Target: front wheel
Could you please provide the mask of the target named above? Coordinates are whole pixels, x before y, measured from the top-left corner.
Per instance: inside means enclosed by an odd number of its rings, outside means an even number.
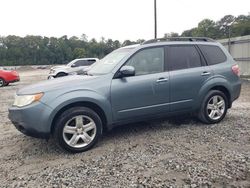
[[[228,100],[224,93],[218,90],[212,90],[208,92],[208,93],[205,97],[202,103],[200,111],[198,116],[201,121],[207,124],[210,124],[217,123],[224,119],[225,116],[227,112],[228,106]]]
[[[97,113],[95,113],[92,109],[84,107],[74,107],[67,110],[60,115],[56,123],[54,133],[54,137],[61,148],[68,151],[73,153],[82,152],[88,150],[94,146],[97,142],[102,132],[102,122],[100,118]]]
[[[63,72],[58,73],[55,77],[55,78],[67,76],[67,74]]]

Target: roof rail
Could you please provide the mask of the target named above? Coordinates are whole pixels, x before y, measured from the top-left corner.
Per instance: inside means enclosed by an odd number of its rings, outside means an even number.
[[[212,39],[207,37],[168,37],[164,38],[161,38],[153,39],[146,41],[143,43],[141,44],[147,44],[159,42],[172,41],[196,41],[211,42],[216,42]]]

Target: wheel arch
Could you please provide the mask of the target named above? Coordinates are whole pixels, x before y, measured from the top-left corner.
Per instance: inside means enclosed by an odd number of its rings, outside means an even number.
[[[202,87],[199,92],[198,97],[199,95],[198,102],[196,108],[198,110],[199,110],[203,100],[208,92],[212,90],[218,90],[224,93],[226,96],[228,100],[228,108],[231,108],[232,104],[232,95],[231,97],[232,88],[226,79],[222,77],[214,77],[214,78],[207,81]]]
[[[55,77],[58,77],[60,73],[61,74],[64,74],[66,76],[69,74],[64,71],[59,71],[57,72]]]
[[[93,102],[85,101],[77,101],[79,102],[74,102],[66,105],[59,109],[57,112],[54,116],[52,121],[50,130],[51,134],[53,134],[55,127],[56,122],[59,117],[62,113],[68,109],[72,108],[73,107],[87,107],[91,109],[97,113],[100,117],[102,122],[104,131],[108,130],[107,122],[107,118],[103,109],[98,105]]]
[[[3,79],[5,82],[6,80],[7,79],[2,76],[0,76],[0,79]]]
[[[226,95],[228,102],[228,108],[231,108],[232,104],[231,99],[231,95],[229,91],[225,86],[221,85],[215,85],[217,86],[213,86],[209,91],[214,90],[218,90],[222,92]]]

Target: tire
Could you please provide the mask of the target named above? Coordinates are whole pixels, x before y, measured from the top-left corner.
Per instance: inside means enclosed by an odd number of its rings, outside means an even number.
[[[209,124],[213,124],[218,123],[223,120],[227,112],[228,106],[228,100],[224,93],[218,90],[210,90],[203,100],[198,116],[199,119],[204,123]]]
[[[58,73],[55,77],[55,78],[67,76],[67,74],[63,72]]]
[[[102,122],[100,118],[97,113],[95,113],[92,109],[85,107],[74,107],[67,110],[60,115],[56,122],[54,131],[53,135],[58,145],[63,149],[69,152],[73,153],[77,153],[86,151],[93,147],[97,142],[102,133]]]
[[[2,78],[0,78],[0,87],[6,86],[4,85],[6,84],[4,79]]]

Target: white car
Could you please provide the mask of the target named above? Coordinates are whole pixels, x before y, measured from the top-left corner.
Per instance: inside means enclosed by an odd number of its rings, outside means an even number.
[[[79,59],[75,59],[73,60],[69,63],[67,65],[55,66],[50,69],[50,73],[49,74],[48,79],[51,79],[64,76],[78,74],[82,74],[84,73],[84,69],[90,66],[94,63],[100,60],[96,58],[81,58]]]

